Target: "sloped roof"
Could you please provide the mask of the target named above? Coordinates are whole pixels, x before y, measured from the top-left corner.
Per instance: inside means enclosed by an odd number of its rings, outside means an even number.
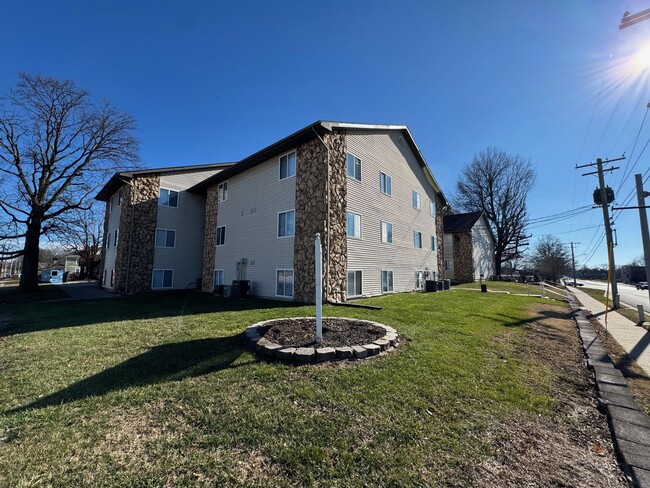
[[[415,141],[406,125],[391,125],[369,124],[329,121],[317,121],[247,157],[231,167],[206,179],[190,188],[189,191],[204,192],[211,186],[226,180],[231,177],[285,152],[299,145],[312,139],[317,135],[321,136],[336,129],[373,130],[400,130],[424,172],[427,179],[436,192],[440,194],[444,202],[448,203],[440,186],[431,172]]]
[[[212,169],[226,169],[236,164],[232,162],[226,162],[224,163],[213,163],[200,165],[182,166],[159,168],[150,168],[116,173],[102,188],[96,196],[95,199],[102,201],[106,201],[127,181],[138,175],[155,174],[159,175],[190,172],[206,171]]]
[[[473,212],[447,215],[443,217],[443,233],[469,232],[475,224],[481,217],[484,213],[480,211]]]

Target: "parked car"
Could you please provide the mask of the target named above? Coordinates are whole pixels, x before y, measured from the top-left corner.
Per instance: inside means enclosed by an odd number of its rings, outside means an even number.
[[[637,290],[646,289],[647,291],[648,287],[648,283],[645,281],[641,282],[636,283],[636,288]]]

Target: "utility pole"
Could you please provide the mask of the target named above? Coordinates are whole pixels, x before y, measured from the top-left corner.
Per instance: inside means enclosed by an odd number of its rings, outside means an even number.
[[[646,274],[646,282],[650,277],[650,239],[647,216],[645,205],[645,197],[650,196],[650,192],[645,192],[643,188],[643,182],[641,173],[635,175],[638,206],[640,220],[642,239],[644,251],[644,255]],[[650,296],[650,288],[648,288],[649,298]]]
[[[575,261],[574,248],[574,242],[571,242],[571,251],[572,259],[573,279],[573,286],[577,288],[576,273]]]
[[[617,167],[603,169],[603,164],[605,164],[626,159],[624,157],[603,161],[599,157],[595,163],[591,163],[584,165],[576,166],[576,169],[591,166],[596,166],[597,170],[594,172],[585,173],[581,176],[593,175],[597,173],[599,181],[599,188],[594,193],[594,200],[597,205],[600,204],[602,208],[606,237],[610,269],[614,271],[610,278],[612,294],[613,309],[619,309],[619,299],[616,275],[617,275],[613,251],[610,254],[609,250],[613,248],[613,236],[609,214],[609,205],[614,199],[613,191],[609,188],[605,186],[604,176],[604,172],[609,172],[621,168]]]

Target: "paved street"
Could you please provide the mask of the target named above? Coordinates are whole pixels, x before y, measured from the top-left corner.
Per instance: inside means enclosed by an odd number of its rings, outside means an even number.
[[[650,299],[648,290],[637,290],[635,286],[619,283],[618,285],[621,302],[630,306],[636,308],[638,304],[642,304],[646,312],[650,313]],[[607,283],[600,281],[594,281],[577,279],[577,281],[584,284],[584,287],[596,289],[606,290]],[[569,288],[572,290],[575,288],[571,287]]]

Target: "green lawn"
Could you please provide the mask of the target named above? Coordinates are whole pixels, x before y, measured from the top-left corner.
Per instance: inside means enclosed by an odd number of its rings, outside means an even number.
[[[548,392],[561,373],[531,356],[518,353],[532,319],[528,309],[540,299],[477,293],[468,302],[466,293],[399,294],[360,301],[384,307],[380,310],[325,306],[324,314],[375,320],[396,327],[402,338],[401,348],[387,356],[343,364],[298,367],[261,360],[247,350],[240,333],[251,323],[275,317],[313,315],[313,307],[288,305],[273,301],[220,299],[204,294],[171,292],[92,302],[61,302],[4,306],[14,319],[7,336],[0,335],[0,486],[67,485],[119,486],[238,485],[270,486],[349,485],[383,486],[472,485],[473,467],[496,453],[487,432],[510,419],[544,419],[562,424],[576,421],[556,413],[558,401]],[[554,306],[546,301],[550,317]]]
[[[499,281],[488,281],[486,280],[482,282],[487,286],[488,291],[492,291],[507,292],[515,294],[523,294],[540,295],[540,284],[530,284],[513,282]],[[480,290],[480,282],[475,282],[473,283],[464,283],[453,287],[453,289],[465,289]]]

